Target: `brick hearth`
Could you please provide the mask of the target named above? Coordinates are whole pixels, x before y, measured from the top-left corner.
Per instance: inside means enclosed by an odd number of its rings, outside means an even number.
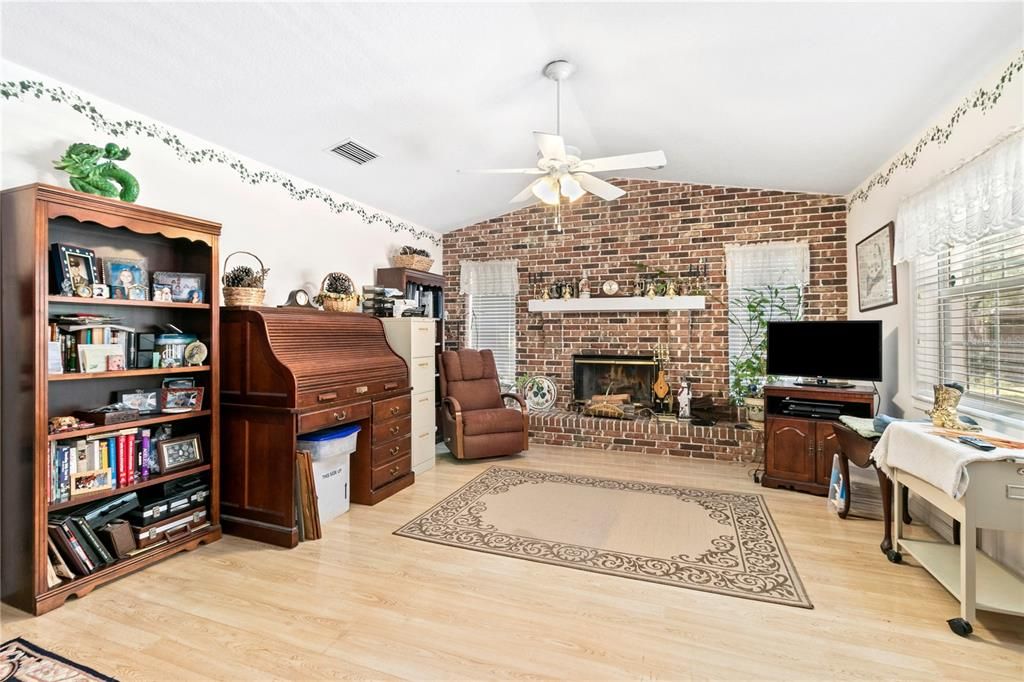
[[[612,450],[635,453],[655,454],[739,462],[752,462],[760,459],[762,447],[762,431],[736,429],[734,423],[722,421],[712,427],[695,426],[687,422],[661,422],[652,419],[622,420],[584,416],[564,410],[554,410],[530,413],[530,436],[533,443]]]

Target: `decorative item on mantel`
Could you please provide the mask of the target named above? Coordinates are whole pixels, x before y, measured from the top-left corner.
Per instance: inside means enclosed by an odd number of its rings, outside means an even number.
[[[253,253],[245,251],[236,251],[226,257],[224,263],[225,272],[222,277],[224,306],[260,306],[264,303],[265,293],[264,285],[269,269],[265,267],[261,259]],[[251,256],[259,263],[258,271],[249,266],[238,265],[230,269],[227,268],[229,261],[233,255],[243,254]]]
[[[393,266],[422,271],[429,271],[434,262],[430,253],[426,250],[408,245],[401,247],[397,254],[393,258]]]
[[[113,161],[122,161],[130,157],[130,150],[111,143],[102,148],[88,143],[74,143],[69,146],[62,157],[53,166],[70,174],[69,183],[76,191],[112,198],[116,198],[129,203],[136,201],[139,193],[139,183],[132,174],[116,165]],[[101,159],[107,160],[101,163]]]
[[[314,299],[314,303],[322,306],[325,311],[332,312],[354,312],[359,302],[359,297],[356,293],[354,284],[349,276],[340,272],[331,272],[322,279],[320,292]]]

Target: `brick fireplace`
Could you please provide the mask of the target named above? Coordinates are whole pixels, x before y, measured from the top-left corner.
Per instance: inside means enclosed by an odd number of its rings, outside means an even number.
[[[532,417],[535,441],[749,461],[758,435],[735,430],[725,420],[715,427],[698,427],[652,422],[618,423],[570,414],[575,398],[573,356],[651,356],[657,343],[668,348],[667,377],[674,390],[683,376],[693,381],[695,394],[711,397],[717,407],[728,411],[728,325],[726,307],[725,244],[803,240],[810,248],[810,283],[805,298],[806,319],[846,319],[846,200],[839,196],[644,180],[612,180],[629,194],[610,204],[588,196],[562,210],[562,233],[553,229],[553,211],[538,204],[444,234],[443,268],[448,291],[459,291],[459,260],[519,259],[520,293],[517,303],[517,371],[550,376],[558,388],[557,412]],[[704,310],[672,312],[531,313],[526,309],[537,282],[588,278],[593,291],[609,278],[624,286],[633,281],[640,263],[649,271],[683,273],[702,262],[707,263],[709,292]],[[446,334],[461,343],[465,341],[465,300],[454,294],[447,305]]]
[[[576,354],[572,360],[573,398],[574,403],[584,403],[596,395],[621,394],[629,395],[629,402],[647,405],[651,403],[652,387],[656,378],[657,363],[654,356],[637,356],[606,354]]]

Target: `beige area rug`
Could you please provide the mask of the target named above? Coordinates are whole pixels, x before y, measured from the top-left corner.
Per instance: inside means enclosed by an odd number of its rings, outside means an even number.
[[[736,493],[494,466],[397,531],[395,535],[489,553],[720,594],[806,608],[812,606],[761,495]]]

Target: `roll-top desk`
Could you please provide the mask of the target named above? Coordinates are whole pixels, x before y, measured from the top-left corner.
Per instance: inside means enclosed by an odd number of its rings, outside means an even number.
[[[351,465],[351,501],[371,506],[412,484],[410,425],[411,404],[407,365],[389,346],[379,319],[358,313],[335,313],[290,309],[241,307],[221,309],[222,522],[225,532],[286,547],[297,545],[295,470],[296,442],[300,435],[353,422],[361,427]]]

